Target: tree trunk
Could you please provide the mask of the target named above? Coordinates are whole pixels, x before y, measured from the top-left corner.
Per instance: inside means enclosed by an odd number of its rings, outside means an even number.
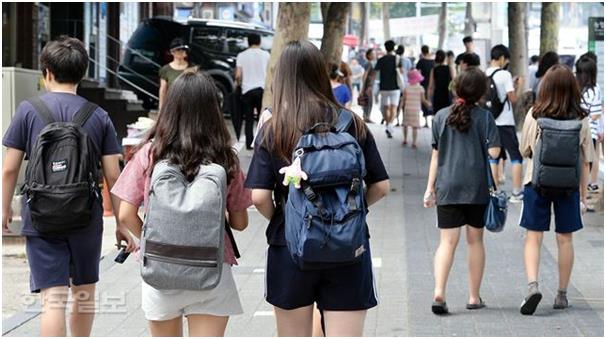
[[[551,51],[557,52],[558,48],[559,20],[560,4],[553,2],[542,3],[541,12],[541,20],[540,43],[540,53],[542,57],[546,52]]]
[[[509,69],[513,76],[519,76],[522,80],[520,86],[526,81],[527,59],[528,61],[526,34],[525,25],[527,13],[527,8],[526,3],[512,2],[508,2],[508,28],[510,55],[510,64]],[[518,100],[514,106],[514,116],[519,125],[523,122],[526,111],[526,101],[523,97],[522,100]]]
[[[291,41],[298,40],[307,39],[308,35],[311,4],[307,2],[283,2],[279,4],[276,29],[266,76],[265,87],[263,98],[263,107],[270,107],[272,104],[272,86],[274,70],[278,60],[286,44]]]
[[[389,9],[390,11],[390,3],[384,2],[382,3],[381,4],[382,11],[383,29],[384,41],[391,39],[390,27],[389,23],[390,17]]]
[[[472,5],[471,1],[466,3],[465,18],[465,22],[464,35],[467,36],[472,36],[475,30],[475,22],[473,18],[472,11]]]
[[[361,2],[359,4],[361,12],[361,21],[360,32],[359,47],[363,47],[367,43],[368,37],[369,16],[370,8],[370,3],[368,2]]]
[[[444,44],[446,37],[446,30],[447,8],[447,3],[442,1],[439,16],[439,21],[438,26],[439,34],[438,49],[443,49]]]
[[[348,2],[335,2],[330,4],[327,12],[327,16],[323,19],[324,23],[323,28],[323,34],[321,46],[321,51],[323,54],[326,61],[338,64],[340,63],[343,49],[343,36],[344,38],[348,14],[352,4]]]

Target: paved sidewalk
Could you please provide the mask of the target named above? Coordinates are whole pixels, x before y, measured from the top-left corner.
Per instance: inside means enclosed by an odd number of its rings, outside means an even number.
[[[469,311],[463,309],[467,301],[466,239],[462,237],[448,285],[447,298],[452,314],[443,318],[433,315],[430,309],[433,287],[432,260],[438,241],[439,232],[435,226],[435,209],[423,209],[422,196],[425,189],[430,150],[430,129],[422,129],[419,134],[419,150],[401,147],[401,133],[398,129],[394,139],[387,139],[379,124],[370,125],[391,177],[392,191],[388,198],[372,206],[368,219],[371,235],[371,246],[375,276],[381,304],[368,312],[365,329],[366,336],[603,336],[603,286],[604,274],[603,251],[603,214],[589,214],[585,216],[586,228],[575,235],[576,262],[569,291],[571,309],[556,312],[551,307],[557,286],[557,252],[553,233],[546,234],[542,256],[540,285],[544,298],[535,316],[527,317],[519,314],[519,306],[525,294],[526,284],[522,257],[524,232],[517,225],[521,205],[511,205],[506,230],[499,234],[487,234],[485,240],[487,255],[486,271],[481,294],[488,306],[485,310]],[[234,272],[245,314],[230,319],[226,335],[231,336],[275,336],[275,321],[271,306],[264,301],[264,287],[266,248],[265,231],[266,221],[251,207],[249,229],[235,235],[243,257]],[[140,280],[137,263],[130,257],[124,265],[113,264],[113,252],[102,263],[101,281],[99,285],[101,307],[93,328],[93,336],[134,336],[149,335],[146,322],[140,309]],[[10,336],[38,336],[39,317],[32,312],[32,318],[4,335]],[[248,167],[251,152],[244,152],[241,156],[244,169]]]

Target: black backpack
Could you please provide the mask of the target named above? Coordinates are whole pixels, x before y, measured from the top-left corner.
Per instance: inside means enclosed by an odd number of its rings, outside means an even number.
[[[495,119],[499,117],[508,101],[507,95],[504,101],[500,100],[497,86],[493,78],[496,73],[504,69],[496,69],[488,78],[488,90],[484,98],[483,103],[484,108],[490,111]]]
[[[42,234],[63,234],[87,227],[90,223],[94,203],[102,203],[97,181],[99,170],[99,161],[95,151],[95,147],[82,126],[99,106],[87,101],[76,114],[72,122],[56,122],[49,109],[38,96],[28,99],[44,122],[45,126],[40,133],[29,155],[29,160],[26,170],[26,178],[22,190],[30,210],[33,227]]]
[[[532,157],[534,161],[533,166],[532,186],[543,196],[550,197],[557,197],[568,196],[579,188],[581,173],[581,166],[582,158],[580,152],[580,133],[582,126],[582,121],[577,119],[573,120],[558,120],[547,118],[537,118],[538,130],[538,136]]]

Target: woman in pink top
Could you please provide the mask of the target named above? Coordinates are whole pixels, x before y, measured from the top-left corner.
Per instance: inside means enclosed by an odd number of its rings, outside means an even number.
[[[143,222],[137,213],[143,201],[146,210],[153,166],[160,160],[167,159],[174,164],[179,164],[186,178],[194,178],[202,162],[209,161],[224,167],[228,176],[228,187],[226,201],[226,217],[233,230],[244,230],[248,224],[247,208],[251,205],[250,191],[242,186],[245,179],[236,153],[232,146],[231,138],[218,105],[215,85],[209,76],[192,70],[181,74],[170,87],[165,103],[162,107],[156,124],[129,162],[112,190],[113,194],[121,200],[118,216],[120,223],[128,227],[133,234],[140,238]],[[182,336],[183,315],[188,318],[189,336],[223,336],[229,316],[243,313],[231,268],[236,262],[233,248],[226,234],[224,260],[220,282],[214,289],[202,291],[174,290],[158,290],[142,281],[142,308],[149,323],[151,336]]]
[[[414,69],[408,72],[408,81],[409,85],[404,89],[404,100],[403,109],[404,113],[403,136],[403,145],[407,145],[407,137],[408,127],[411,127],[413,131],[412,144],[412,148],[416,148],[417,132],[418,128],[420,128],[420,117],[421,107],[422,103],[426,108],[431,108],[431,103],[425,98],[425,89],[419,84],[425,79],[418,70]]]

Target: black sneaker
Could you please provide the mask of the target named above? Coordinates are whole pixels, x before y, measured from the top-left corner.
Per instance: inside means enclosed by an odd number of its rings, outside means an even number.
[[[559,290],[554,302],[553,308],[556,309],[564,309],[568,308],[568,300],[566,295],[566,291]]]
[[[524,300],[521,306],[520,310],[521,314],[526,315],[531,315],[535,312],[538,305],[542,298],[542,294],[539,292],[537,283],[529,283],[529,289],[528,294]]]
[[[387,129],[385,130],[387,137],[388,138],[393,138],[392,133]]]

